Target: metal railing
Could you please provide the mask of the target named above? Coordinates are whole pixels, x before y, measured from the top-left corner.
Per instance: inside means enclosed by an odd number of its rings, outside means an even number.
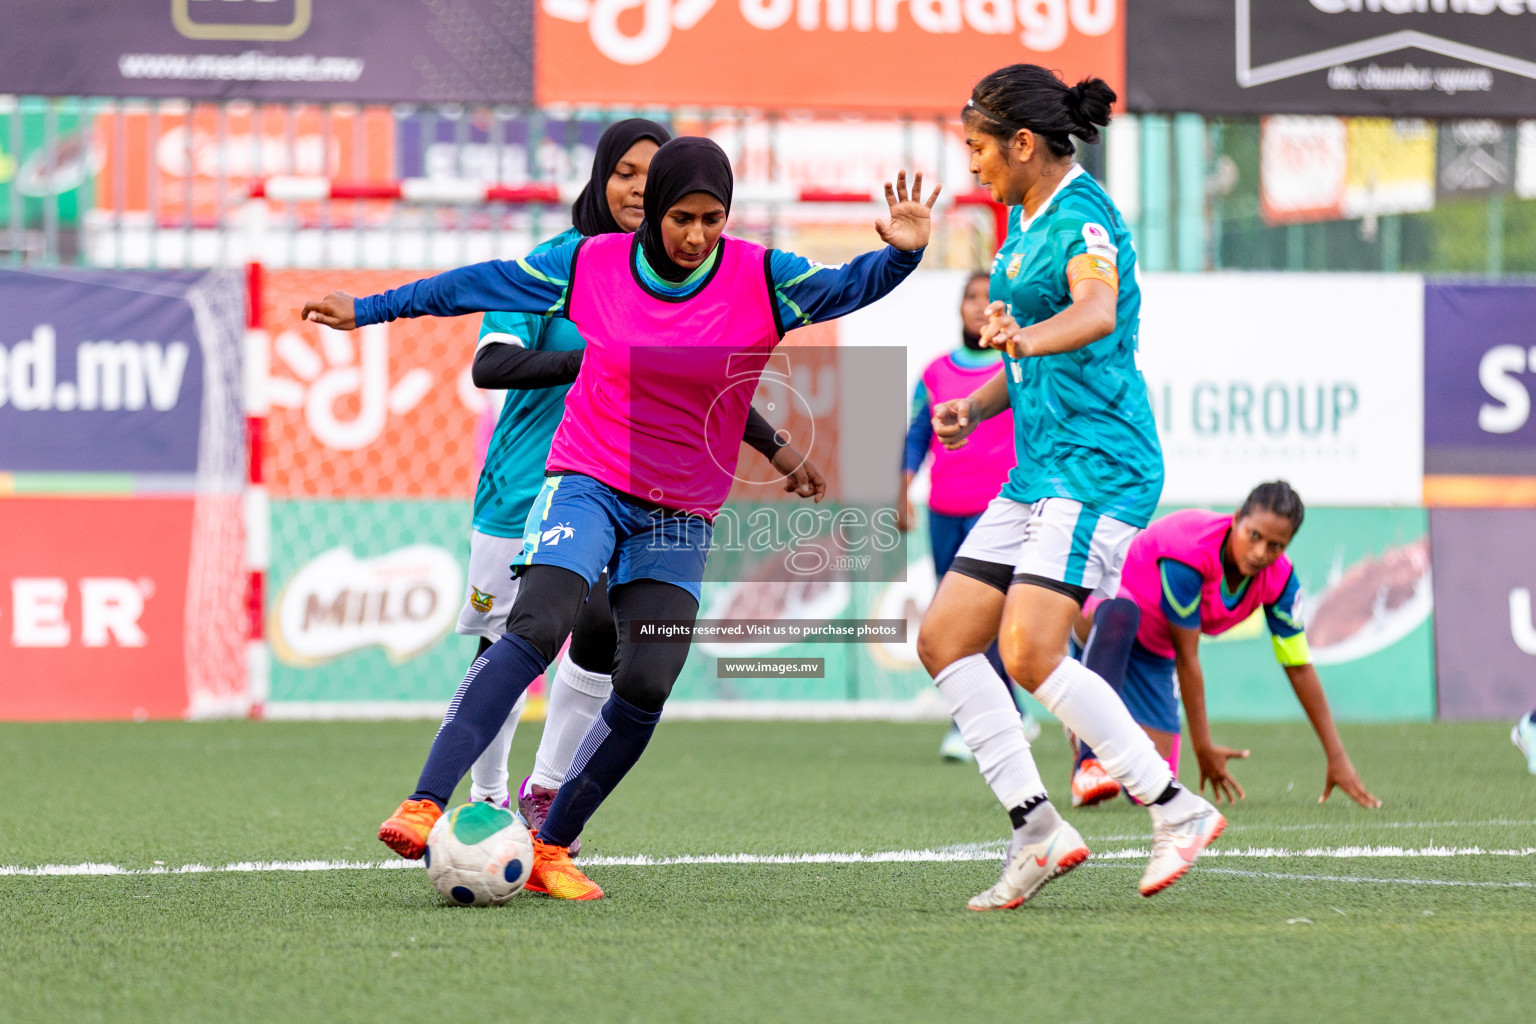
[[[602,127],[631,111],[442,106],[384,106],[0,96],[0,264],[188,267],[233,266],[255,257],[271,265],[436,266],[519,253],[569,223],[564,205],[582,180]],[[1099,146],[1082,147],[1081,159],[1108,187],[1130,223],[1145,270],[1363,270],[1499,276],[1536,273],[1535,186],[1460,193],[1429,185],[1433,200],[1409,212],[1337,214],[1283,221],[1266,208],[1260,120],[1122,115]],[[941,173],[952,197],[969,192],[964,148],[952,121],[910,118],[882,122],[794,119],[732,111],[639,111],[689,133],[708,132],[721,139],[737,164],[743,202],[732,228],[759,240],[835,260],[867,247],[868,206],[852,200],[895,165],[922,165]],[[982,266],[992,250],[996,225],[980,207],[948,206],[930,262],[950,266]],[[350,194],[253,198],[253,184],[275,178],[323,179],[357,185]],[[1522,181],[1536,186],[1536,123],[1505,127],[1511,166],[1520,163]],[[438,196],[392,192],[404,180],[433,181]]]

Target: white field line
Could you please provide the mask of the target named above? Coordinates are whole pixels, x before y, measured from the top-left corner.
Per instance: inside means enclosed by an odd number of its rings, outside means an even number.
[[[1251,871],[1213,867],[1201,869],[1201,873],[1276,880],[1317,881],[1430,886],[1500,888],[1536,888],[1536,882],[1524,881],[1512,881],[1508,882],[1403,878],[1377,878],[1373,877],[1295,874]]]
[[[1202,866],[1198,870],[1200,874],[1214,874],[1268,880],[1297,881],[1312,881],[1429,886],[1498,888],[1536,888],[1536,881],[1489,881],[1347,876],[1269,872]],[[1091,866],[1097,862],[1099,867],[1121,868],[1133,867],[1137,865],[1121,863],[1103,863],[1093,858],[1087,864]]]
[[[716,854],[657,857],[644,855],[584,857],[580,863],[588,866],[779,865],[885,863],[934,863],[990,861],[998,859],[1003,844],[994,842],[930,849],[871,852],[775,854]],[[307,860],[303,861],[245,861],[216,866],[199,864],[130,868],[108,863],[56,864],[36,866],[0,865],[0,876],[162,875],[410,869],[419,866],[420,861],[344,861]],[[1475,846],[1445,847],[1357,846],[1297,848],[1260,847],[1207,849],[1204,858],[1245,859],[1440,859],[1464,857],[1536,857],[1536,847],[1491,849]],[[1143,847],[1094,853],[1094,861],[1141,860],[1150,854]]]
[[[1273,826],[1259,825],[1229,824],[1224,834],[1228,835],[1241,831],[1287,832],[1350,828],[1404,830],[1413,829],[1501,827],[1515,826],[1536,827],[1536,819],[1488,819],[1477,821],[1379,822],[1355,821],[1320,822]],[[1085,841],[1096,842],[1146,841],[1150,831],[1150,826],[1148,831],[1129,835],[1084,835]]]

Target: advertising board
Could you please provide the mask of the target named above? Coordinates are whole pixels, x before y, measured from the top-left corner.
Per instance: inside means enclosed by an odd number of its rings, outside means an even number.
[[[0,92],[48,95],[277,99],[290,100],[529,102],[532,87],[531,0],[460,0],[452,4],[374,3],[346,0],[101,0],[68,5],[68,31],[0,33]],[[53,25],[61,15],[60,5],[45,0],[11,0],[6,17],[13,24]]]
[[[1343,114],[1513,118],[1528,115],[1536,105],[1536,9],[1520,0],[1139,0],[1127,7],[1127,35],[1138,43],[1127,51],[1128,106],[1134,110],[1223,114]]]
[[[626,102],[785,109],[886,110],[956,114],[983,73],[1008,64],[1026,62],[1057,68],[1070,82],[1094,74],[1121,88],[1125,7],[1119,0],[915,0],[908,4],[884,0],[539,0],[536,16],[536,96],[539,103],[609,103],[621,95]]]
[[[1536,704],[1536,607],[1531,600],[1536,581],[1536,509],[1432,509],[1429,517],[1434,556],[1434,587],[1437,606],[1435,656],[1438,681],[1438,713],[1448,719],[1509,719],[1528,713]]]
[[[191,498],[58,499],[15,497],[0,500],[0,561],[0,720],[180,718],[189,712],[186,612],[190,545],[195,507]]]

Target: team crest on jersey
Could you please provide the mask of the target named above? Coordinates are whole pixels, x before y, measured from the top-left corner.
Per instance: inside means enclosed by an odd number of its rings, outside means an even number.
[[[494,602],[494,595],[483,592],[471,585],[470,604],[477,612],[487,613],[492,610]]]
[[[1016,277],[1020,271],[1022,266],[1023,258],[1022,254],[1017,254],[1012,257],[1007,267],[1006,276],[1011,279]]]

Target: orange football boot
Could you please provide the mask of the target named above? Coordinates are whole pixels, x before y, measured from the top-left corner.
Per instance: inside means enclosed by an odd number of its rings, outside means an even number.
[[[580,900],[594,900],[604,898],[603,890],[575,866],[566,847],[543,842],[535,836],[533,840],[534,861],[526,886],[528,890],[545,894],[557,899]]]
[[[428,836],[433,826],[444,812],[435,802],[426,799],[408,800],[401,804],[394,814],[379,827],[378,839],[399,855],[408,859],[419,859],[425,852]]]
[[[1083,761],[1073,774],[1071,782],[1072,807],[1091,806],[1120,795],[1122,786],[1104,770],[1100,761],[1094,757]]]

